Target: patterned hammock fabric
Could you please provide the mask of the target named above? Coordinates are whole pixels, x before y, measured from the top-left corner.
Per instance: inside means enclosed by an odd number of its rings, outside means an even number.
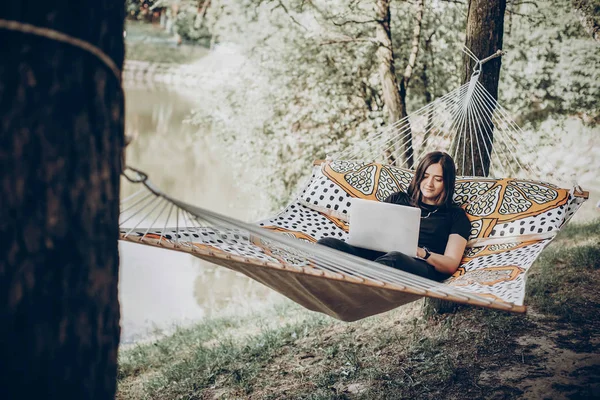
[[[352,321],[389,310],[424,296],[524,313],[525,279],[527,271],[538,256],[585,200],[569,191],[547,183],[517,179],[496,179],[476,177],[457,177],[454,201],[466,210],[472,227],[466,251],[457,272],[443,283],[412,287],[392,280],[386,282],[351,273],[334,273],[318,267],[308,251],[318,239],[325,237],[347,238],[349,228],[348,213],[351,198],[357,197],[381,201],[396,190],[406,191],[413,174],[410,170],[376,163],[338,160],[315,163],[311,178],[299,196],[280,213],[255,225],[280,237],[293,238],[292,245],[285,244],[240,227],[226,227],[187,226],[161,230],[153,227],[146,229],[121,228],[121,239],[188,252],[203,259],[243,273],[281,293],[309,309],[325,313],[341,320]],[[182,202],[176,206],[186,207]]]
[[[544,248],[551,241],[562,225],[566,223],[583,203],[584,199],[572,196],[569,190],[559,188],[547,183],[508,179],[490,179],[478,177],[459,177],[456,182],[454,201],[465,209],[472,227],[468,245],[458,271],[445,283],[483,296],[502,300],[519,306],[523,306],[526,272]],[[336,161],[316,164],[312,179],[296,204],[292,204],[275,217],[259,223],[265,228],[287,233],[303,240],[315,241],[323,237],[333,236],[345,240],[349,229],[348,221],[349,199],[353,197],[382,201],[392,193],[399,190],[406,191],[413,175],[412,171],[374,163]]]

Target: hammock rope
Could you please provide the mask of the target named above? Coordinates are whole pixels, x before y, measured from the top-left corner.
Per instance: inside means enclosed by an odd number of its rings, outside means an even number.
[[[409,153],[422,154],[438,149],[448,150],[451,138],[455,137],[457,144],[450,154],[456,159],[459,153],[463,155],[461,164],[457,166],[457,173],[463,176],[476,174],[477,164],[471,163],[470,171],[466,167],[466,155],[470,154],[472,161],[476,153],[482,161],[485,155],[490,161],[489,174],[493,176],[505,176],[529,178],[538,180],[547,179],[566,185],[577,185],[576,181],[568,181],[561,175],[552,175],[558,168],[547,159],[534,160],[530,157],[536,150],[533,143],[528,143],[529,137],[512,119],[507,111],[479,82],[482,64],[504,54],[501,50],[482,60],[477,59],[466,46],[462,51],[476,62],[470,81],[386,128],[366,138],[363,143],[332,155],[328,155],[327,159],[362,160],[377,160],[388,164],[393,163],[402,167],[408,167],[406,157]],[[404,151],[397,154],[394,149],[406,147]],[[413,146],[401,146],[407,142],[412,142]],[[487,146],[493,143],[492,150]],[[419,147],[415,148],[415,141]]]

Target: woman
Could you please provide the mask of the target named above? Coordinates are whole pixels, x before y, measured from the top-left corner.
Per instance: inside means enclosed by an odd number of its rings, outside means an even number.
[[[417,253],[417,259],[398,252],[386,253],[352,246],[338,239],[332,238],[322,238],[316,243],[332,248],[437,281],[444,280],[457,270],[466,246],[470,231],[470,223],[464,210],[453,203],[455,179],[455,165],[453,160],[447,153],[436,151],[427,154],[420,162],[406,193],[400,191],[390,195],[385,202],[407,206],[418,207],[422,210]]]

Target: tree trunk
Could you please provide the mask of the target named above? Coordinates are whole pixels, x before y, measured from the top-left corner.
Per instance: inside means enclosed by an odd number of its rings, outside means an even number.
[[[474,54],[480,60],[493,54],[502,47],[506,0],[469,0],[466,33],[466,45]],[[493,130],[489,128],[491,124],[491,112],[487,112],[487,115],[478,114],[480,118],[474,121],[474,127],[471,131],[472,135],[464,134],[455,138],[453,144],[453,152],[457,149],[455,161],[460,175],[467,175],[485,176],[489,175],[490,159],[488,153],[492,154],[493,138]],[[501,58],[497,57],[484,64],[478,80],[496,101],[498,97],[498,86],[501,64]],[[469,82],[475,63],[471,58],[465,55],[463,59],[464,67],[463,83]]]
[[[406,116],[406,110],[401,98],[394,64],[394,59],[390,27],[390,0],[377,0],[376,5],[376,39],[378,44],[378,48],[376,53],[379,63],[379,71],[382,87],[384,103],[388,111],[389,124],[390,126]],[[390,150],[385,156],[391,164],[396,164],[396,159],[392,152],[396,151],[400,154],[405,154],[401,163],[412,169],[412,139],[411,134],[408,134],[406,139]]]
[[[390,24],[390,0],[376,0],[376,39],[378,44],[377,55],[379,62],[379,71],[382,84],[384,102],[388,110],[389,124],[393,124],[407,116],[406,103],[407,88],[412,75],[419,49],[424,8],[424,0],[417,1],[416,6],[417,11],[409,60],[399,85],[396,76]],[[401,165],[412,169],[414,165],[414,154],[412,146],[412,135],[408,121],[401,128],[405,137],[401,143],[394,143],[393,147],[387,151],[386,158],[393,164],[397,164],[393,153],[397,152],[401,157]],[[399,139],[393,138],[392,141]]]
[[[433,61],[433,55],[431,51],[431,44],[433,36],[436,32],[435,29],[425,41],[424,48],[425,56],[422,67],[421,79],[423,84],[425,104],[429,104],[433,101],[433,96],[430,89],[429,75],[428,74],[429,65],[427,57],[430,56]],[[432,145],[432,143],[429,143],[431,135],[437,129],[433,124],[433,119],[431,113],[427,113],[427,120],[425,133],[423,139],[422,151],[426,149],[427,147]]]
[[[502,48],[504,17],[506,5],[506,0],[470,0],[469,5],[466,32],[466,46],[481,60],[491,55]],[[465,135],[466,139],[466,149],[474,148],[473,154],[469,149],[462,154],[462,141],[455,157],[458,173],[464,175],[466,171],[475,171],[475,176],[487,176],[489,172],[490,160],[485,151],[479,152],[476,143],[472,143],[470,135]],[[498,96],[498,85],[501,63],[500,56],[483,64],[479,81],[496,100]],[[474,132],[482,132],[483,128],[490,134],[476,137],[481,150],[485,144],[491,155],[493,142],[493,131],[489,129],[491,118],[491,113],[483,116],[482,120],[475,121],[476,127]],[[453,312],[459,309],[459,304],[431,298],[425,302],[425,315]],[[475,63],[471,58],[465,55],[464,60],[464,68],[463,83],[469,82]],[[452,145],[452,149],[457,149],[459,141],[455,138]]]
[[[118,250],[119,184],[123,139],[123,99],[118,79],[98,58],[77,47],[42,37],[0,29],[0,184],[3,192],[0,198],[0,385],[0,399],[113,399],[116,391],[117,349],[120,335],[118,292]],[[121,68],[124,55],[123,31],[124,2],[109,0],[84,0],[69,2],[63,0],[47,2],[10,2],[0,7],[0,19],[14,20],[59,31],[88,42],[100,48]]]
[[[424,0],[417,0],[415,7],[416,8],[415,24],[413,30],[413,34],[409,59],[404,72],[403,77],[400,83],[400,95],[402,110],[402,118],[407,117],[406,104],[406,98],[410,80],[412,76],[414,68],[420,47],[419,45],[421,37],[422,25],[424,10]],[[412,133],[409,137],[410,143],[409,141],[410,146],[407,150],[406,157],[408,168],[414,168],[414,151],[412,147]]]

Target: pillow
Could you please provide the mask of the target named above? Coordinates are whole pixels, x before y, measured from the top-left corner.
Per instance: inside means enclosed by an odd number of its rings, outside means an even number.
[[[316,173],[306,189],[298,200],[302,204],[314,210],[347,222],[351,198],[359,198],[383,201],[391,194],[400,190],[406,191],[413,175],[411,171],[401,168],[371,162],[349,161],[338,160],[322,162],[320,170]]]
[[[348,193],[339,185],[323,173],[322,165],[314,173],[312,178],[309,184],[303,192],[298,200],[299,203],[313,210],[338,219],[348,222],[348,210],[350,206],[350,200],[353,196]]]
[[[512,179],[464,178],[465,187],[472,186],[470,191],[464,190],[471,199],[462,205],[471,223],[471,239],[496,238],[512,238],[524,235],[534,235],[545,234],[559,229],[566,214],[566,208],[569,196],[569,190],[561,189],[547,183]]]
[[[491,178],[479,178],[473,177],[469,178],[463,177],[456,177],[455,188],[453,199],[454,203],[463,208],[471,202],[476,200],[487,192],[497,184],[498,180]]]

